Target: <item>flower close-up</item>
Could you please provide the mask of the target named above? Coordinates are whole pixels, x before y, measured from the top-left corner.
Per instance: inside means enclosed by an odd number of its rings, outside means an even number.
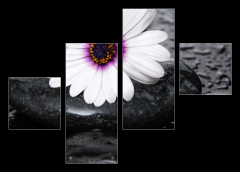
[[[145,84],[156,84],[160,78],[164,76],[164,70],[159,62],[168,61],[170,58],[170,54],[168,50],[159,44],[168,38],[168,36],[166,32],[158,30],[148,31],[144,31],[152,22],[156,14],[156,9],[123,9],[123,96],[124,100],[129,101],[133,98],[134,94],[134,87],[132,82],[130,78],[140,83]]]
[[[66,87],[70,85],[70,89],[69,93],[71,97],[75,97],[83,92],[84,99],[86,103],[91,104],[93,103],[96,107],[103,105],[106,100],[110,103],[114,103],[116,99],[117,95],[117,44],[78,43],[66,43]],[[51,87],[58,87],[59,85],[57,80],[52,77],[49,83]]]

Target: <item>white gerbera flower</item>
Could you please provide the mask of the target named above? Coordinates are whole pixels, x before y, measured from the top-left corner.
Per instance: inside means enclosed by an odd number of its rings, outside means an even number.
[[[143,84],[156,84],[160,78],[164,76],[164,70],[158,62],[166,61],[170,59],[170,55],[169,51],[158,43],[162,42],[167,39],[168,35],[164,32],[159,30],[151,31],[147,31],[143,32],[150,24],[153,20],[157,10],[151,9],[123,9],[123,97],[126,101],[130,101],[133,97],[134,93],[134,87],[130,79],[131,78]]]
[[[84,99],[86,103],[90,104],[94,103],[95,106],[101,106],[106,100],[110,103],[114,103],[116,99],[117,93],[117,44],[106,44],[72,43],[66,43],[66,86],[71,85],[69,93],[71,97],[75,97],[84,91]],[[51,87],[56,87],[57,81],[52,78],[49,83]]]

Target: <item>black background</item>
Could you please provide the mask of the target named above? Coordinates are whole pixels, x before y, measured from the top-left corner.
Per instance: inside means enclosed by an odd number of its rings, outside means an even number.
[[[6,89],[8,81],[8,77],[48,77],[53,76],[58,77],[62,77],[62,86],[65,82],[65,43],[69,43],[116,42],[121,45],[122,39],[122,6],[116,6],[113,1],[111,4],[115,8],[101,8],[97,10],[90,7],[76,5],[76,9],[72,10],[74,3],[71,7],[59,8],[57,4],[54,8],[59,10],[55,12],[51,9],[46,8],[39,10],[23,11],[14,17],[14,22],[15,30],[11,31],[11,43],[7,45],[8,51],[11,55],[4,58],[6,64],[11,66],[5,79]],[[234,127],[231,114],[232,107],[231,103],[233,96],[178,96],[178,92],[179,78],[175,77],[175,130],[154,130],[124,131],[121,129],[122,119],[122,110],[121,101],[118,101],[118,164],[125,169],[125,164],[141,166],[149,163],[158,165],[159,169],[163,166],[167,166],[170,170],[175,165],[174,161],[178,161],[183,155],[189,159],[186,163],[192,162],[191,164],[196,163],[192,157],[198,157],[204,155],[206,161],[210,160],[211,156],[206,157],[206,153],[215,156],[219,154],[217,149],[214,143],[221,144],[222,139],[231,139],[227,134],[226,130]],[[7,134],[3,138],[3,149],[7,148],[3,155],[4,159],[12,164],[23,164],[34,165],[34,167],[49,165],[55,168],[65,166],[65,117],[63,112],[65,112],[65,89],[61,89],[62,101],[61,130],[56,131],[44,130],[8,130],[8,118],[6,114],[3,127]],[[223,27],[222,22],[226,26],[232,26],[231,20],[232,12],[225,13],[219,8],[212,8],[208,6],[189,7],[192,5],[190,4],[181,7],[172,5],[171,8],[175,8],[175,49],[179,51],[179,42],[233,42],[233,35],[232,27]],[[178,76],[179,67],[179,52],[175,51],[175,66],[176,76]],[[120,88],[122,75],[120,71],[118,74],[119,84]],[[119,46],[118,53],[121,58],[122,47]],[[122,63],[118,57],[119,62],[118,65],[120,70]],[[121,89],[119,89],[119,98],[122,94]],[[219,108],[213,107],[213,104],[217,104]],[[206,150],[210,147],[212,152]],[[168,166],[165,162],[172,164]],[[65,9],[69,10],[68,14]],[[71,164],[66,167],[70,168]],[[165,8],[162,3],[162,8]],[[89,10],[82,10],[85,8]]]

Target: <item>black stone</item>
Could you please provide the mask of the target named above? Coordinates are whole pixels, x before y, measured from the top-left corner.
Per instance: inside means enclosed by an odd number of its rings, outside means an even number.
[[[161,78],[159,82],[154,85],[146,85],[134,82],[134,87],[135,91],[133,99],[129,102],[123,101],[123,129],[174,129],[174,61],[169,61],[161,64],[165,71],[165,76]]]
[[[99,128],[100,129],[117,130],[117,99],[114,103],[110,104],[106,101],[103,105],[99,107],[95,107],[95,105],[93,104],[87,104],[84,99],[83,94],[83,93],[75,97],[70,97],[69,92],[70,86],[66,88],[66,127],[68,131],[80,131]]]
[[[47,128],[60,129],[60,92],[60,88],[51,88],[49,85],[49,78],[9,78],[9,104],[17,110],[19,116],[20,114],[36,122],[45,126],[45,127],[40,127],[41,129],[46,127]],[[18,117],[10,120],[14,126],[20,121],[24,120]],[[29,123],[29,121],[26,122]]]
[[[92,130],[94,131],[77,132],[79,133],[72,134],[67,136],[66,143],[66,163],[78,163],[105,164],[116,164],[117,162],[117,133],[112,131],[100,130]]]
[[[201,94],[202,92],[202,84],[197,74],[189,67],[182,61],[180,59],[180,94]]]

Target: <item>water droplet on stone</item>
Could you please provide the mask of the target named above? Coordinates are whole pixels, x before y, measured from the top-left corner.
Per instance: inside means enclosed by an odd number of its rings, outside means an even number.
[[[207,88],[211,88],[214,84],[210,83],[207,85]]]
[[[200,72],[198,72],[197,75],[208,80],[212,80],[211,79],[207,74]]]
[[[205,64],[205,65],[212,70],[217,70],[217,67],[216,69],[215,65],[208,63]]]
[[[194,49],[194,53],[199,54],[205,55],[206,54],[210,54],[211,53],[209,49],[202,50],[198,49]]]

